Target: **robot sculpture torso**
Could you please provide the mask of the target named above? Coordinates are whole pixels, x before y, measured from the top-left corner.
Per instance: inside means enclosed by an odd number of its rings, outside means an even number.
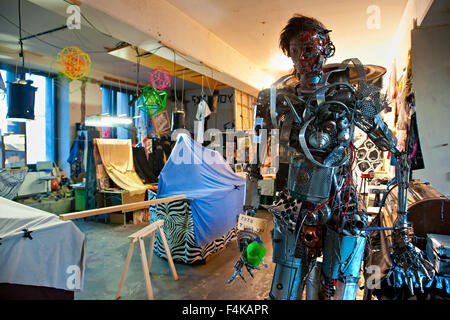
[[[280,147],[287,150],[289,169],[286,191],[281,193],[273,206],[269,208],[274,218],[274,228],[272,232],[273,252],[273,262],[277,264],[269,297],[273,299],[299,299],[308,283],[306,293],[310,299],[318,299],[320,294],[329,298],[346,299],[354,299],[365,242],[364,232],[360,231],[367,225],[367,217],[364,211],[358,209],[358,202],[356,191],[351,182],[351,169],[354,158],[354,149],[352,141],[356,112],[353,111],[361,99],[368,100],[368,96],[358,99],[355,89],[346,82],[320,85],[306,92],[298,88],[289,87],[283,84],[290,79],[285,78],[271,88],[261,92],[258,98],[258,116],[268,120],[265,124],[272,129],[280,129]],[[344,72],[347,66],[345,62],[341,69],[334,73]],[[342,260],[345,255],[351,253],[354,258]],[[323,256],[323,263],[318,262],[317,258]],[[330,74],[325,74],[323,80],[328,79]],[[276,93],[276,99],[270,99]]]

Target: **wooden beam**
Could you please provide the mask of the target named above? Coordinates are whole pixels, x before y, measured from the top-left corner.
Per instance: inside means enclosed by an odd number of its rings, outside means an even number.
[[[211,69],[212,69],[220,73],[224,72],[223,71],[216,67],[203,61],[201,61],[201,65],[202,64],[206,66]]]
[[[136,239],[140,237],[145,237],[149,235],[151,233],[155,231],[161,226],[164,224],[164,220],[159,220],[155,222],[132,234],[133,235],[128,236],[128,238],[133,239],[131,240]]]
[[[179,53],[180,54],[187,57],[188,56],[190,56],[185,52],[180,50],[169,44],[162,41],[159,41],[160,44]]]
[[[202,86],[202,74],[187,68],[182,65],[174,63],[155,54],[151,55],[143,56],[140,61],[140,65],[152,69],[162,68],[168,71],[171,76],[176,76],[180,79],[182,79]],[[136,63],[136,52],[134,48],[130,46],[120,48],[107,52],[111,55],[131,62]],[[203,74],[203,86],[211,89],[215,89],[217,85],[222,83]],[[140,55],[149,52],[138,48],[138,54]],[[210,67],[203,64],[206,67],[210,68]]]
[[[174,201],[179,200],[186,199],[186,195],[180,195],[178,196],[174,196],[146,201],[139,202],[121,205],[107,207],[96,209],[82,211],[73,213],[63,214],[59,215],[59,218],[64,221],[87,217],[110,213],[119,211],[126,212],[130,212],[141,209],[148,208],[148,206],[156,204]]]

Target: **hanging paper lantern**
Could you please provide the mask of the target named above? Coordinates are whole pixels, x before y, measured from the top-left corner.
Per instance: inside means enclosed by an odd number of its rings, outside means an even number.
[[[145,112],[149,115],[152,116],[166,109],[167,93],[164,91],[159,91],[151,86],[147,85],[140,90],[140,95],[137,101],[137,107],[141,110]]]
[[[77,47],[66,47],[59,52],[57,56],[57,66],[58,70],[66,76],[71,79],[80,79],[87,76],[89,74],[91,67],[91,60],[88,54],[83,51]]]
[[[165,89],[170,86],[171,77],[169,71],[166,70],[161,68],[157,68],[149,72],[149,82],[152,84],[153,88],[154,88],[160,91]]]

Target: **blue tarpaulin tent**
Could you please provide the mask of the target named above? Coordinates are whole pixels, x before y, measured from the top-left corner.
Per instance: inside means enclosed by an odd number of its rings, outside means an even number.
[[[236,225],[239,214],[243,212],[245,192],[245,179],[235,174],[222,156],[218,152],[205,148],[185,134],[180,134],[170,156],[160,174],[157,194],[158,198],[185,194],[190,203],[193,217],[196,245],[201,246],[222,236],[229,231]]]

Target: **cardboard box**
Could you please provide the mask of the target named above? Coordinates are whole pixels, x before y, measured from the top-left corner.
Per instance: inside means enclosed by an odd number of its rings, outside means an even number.
[[[113,224],[123,224],[124,222],[124,214],[120,213],[111,213],[110,216],[110,223]]]

